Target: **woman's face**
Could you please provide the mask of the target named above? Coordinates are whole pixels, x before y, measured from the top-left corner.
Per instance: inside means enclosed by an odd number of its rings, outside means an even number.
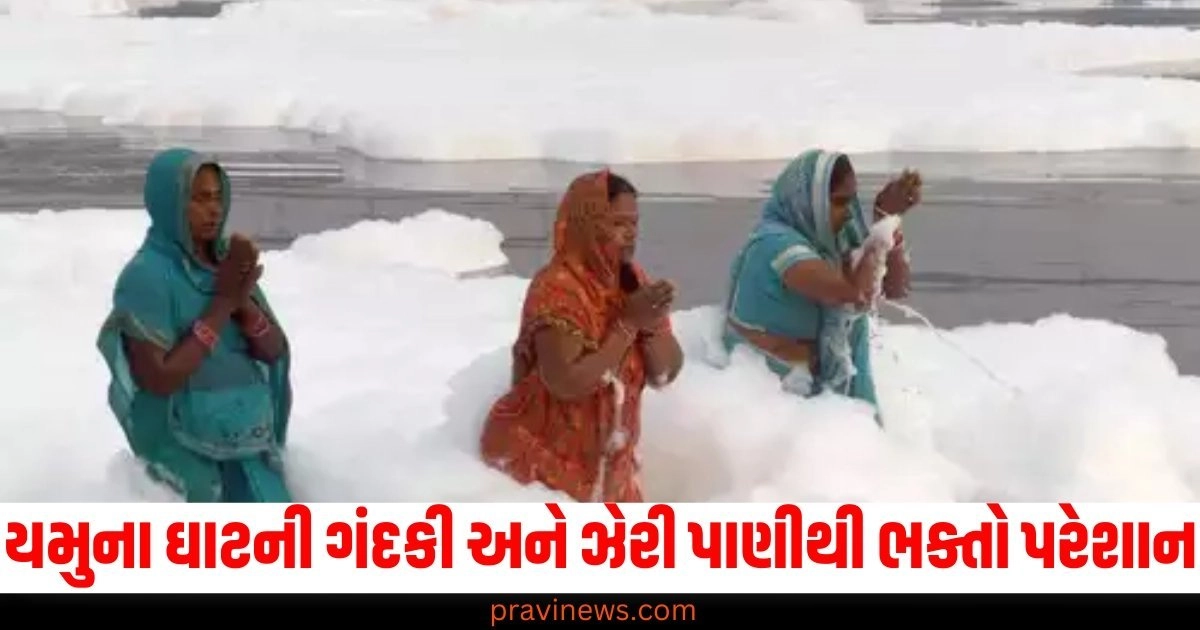
[[[624,193],[617,196],[612,202],[611,209],[599,226],[599,239],[610,255],[614,256],[622,262],[628,262],[632,260],[636,251],[638,232],[639,212],[637,198],[632,194]]]
[[[199,170],[194,179],[187,214],[190,232],[197,246],[205,246],[217,238],[223,211],[221,182],[216,169],[210,166],[205,166]]]
[[[839,232],[845,225],[850,213],[850,205],[857,194],[857,183],[855,174],[850,171],[830,193],[830,213],[831,225],[835,234]]]

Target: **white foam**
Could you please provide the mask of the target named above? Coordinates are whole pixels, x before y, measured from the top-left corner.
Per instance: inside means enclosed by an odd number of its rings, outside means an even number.
[[[290,249],[310,263],[345,268],[389,265],[443,271],[457,275],[503,267],[509,261],[499,248],[505,237],[493,224],[452,214],[440,209],[432,209],[416,216],[401,219],[398,225],[382,220],[362,221],[342,230],[302,236],[293,243]]]
[[[1178,374],[1162,339],[1110,323],[1057,316],[1029,325],[999,324],[942,332],[1021,391],[1017,397],[923,327],[889,325],[881,329],[875,361],[889,431],[880,434],[867,410],[855,402],[827,397],[807,400],[780,393],[778,380],[747,354],[736,352],[722,371],[705,360],[715,353],[715,313],[704,307],[673,316],[689,361],[675,386],[646,393],[642,450],[650,500],[958,500],[984,498],[1040,500],[1195,500],[1200,484],[1199,382]],[[502,258],[494,226],[435,211],[402,223],[373,223],[305,238],[293,250],[265,252],[265,286],[295,345],[295,404],[288,464],[299,499],[317,501],[521,500],[554,496],[537,488],[520,488],[481,465],[475,451],[482,418],[509,381],[509,353],[527,280],[508,276],[462,279],[455,274],[489,267]],[[7,439],[0,443],[0,501],[164,500],[170,496],[139,474],[105,405],[106,373],[94,345],[116,274],[141,239],[147,222],[142,211],[91,211],[0,216],[0,249],[17,253],[0,261],[0,311],[7,334],[0,335],[0,421]],[[438,245],[455,253],[439,260]]]
[[[1181,28],[1095,28],[1057,24],[975,27],[946,24],[877,25],[865,23],[860,6],[840,0],[272,0],[230,4],[218,20],[46,18],[33,26],[18,16],[0,17],[0,109],[38,109],[99,118],[113,125],[206,126],[274,126],[315,131],[373,157],[438,160],[550,158],[589,162],[779,159],[816,144],[856,152],[880,150],[1007,151],[1200,146],[1200,83],[1175,80],[1081,75],[1077,72],[1099,67],[1200,58],[1200,33]]]

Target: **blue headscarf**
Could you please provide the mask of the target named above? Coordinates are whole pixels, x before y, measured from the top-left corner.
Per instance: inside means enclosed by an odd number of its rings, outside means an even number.
[[[187,217],[193,180],[202,166],[216,167],[222,184],[222,217],[215,252],[219,260],[228,252],[228,239],[223,236],[231,204],[229,178],[213,159],[190,150],[177,148],[160,152],[148,167],[143,198],[151,222],[141,246],[123,268],[116,282],[111,310],[100,331],[97,345],[111,376],[107,401],[133,452],[178,487],[201,483],[202,461],[236,459],[282,448],[286,440],[292,400],[289,350],[269,365],[253,360],[245,353],[245,341],[233,325],[227,325],[218,343],[183,390],[165,397],[143,390],[134,382],[123,342],[124,337],[150,342],[167,352],[173,348],[206,309],[214,292],[215,274],[197,259]],[[263,292],[256,286],[251,297],[276,328],[280,325]]]
[[[810,150],[802,154],[789,163],[777,178],[772,187],[771,195],[764,205],[761,218],[754,234],[767,234],[777,230],[787,230],[799,233],[821,257],[831,263],[840,265],[845,255],[864,241],[870,228],[870,217],[856,196],[850,201],[849,218],[839,233],[835,234],[832,226],[830,192],[833,167],[842,154],[818,150]]]

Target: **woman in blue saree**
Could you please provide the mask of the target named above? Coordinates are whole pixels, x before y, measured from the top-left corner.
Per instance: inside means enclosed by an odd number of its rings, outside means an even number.
[[[878,407],[870,358],[869,323],[864,311],[876,291],[876,268],[882,261],[867,253],[856,266],[851,264],[851,253],[864,244],[874,222],[893,214],[903,214],[920,200],[920,177],[908,171],[881,190],[871,214],[864,211],[858,199],[857,180],[847,155],[812,149],[795,158],[777,178],[760,220],[733,261],[722,337],[727,351],[743,343],[765,358],[770,369],[780,377],[786,390],[806,396],[832,391]],[[901,238],[887,254],[883,293],[893,300],[907,291],[908,265]]]
[[[229,178],[215,161],[186,149],[172,149],[158,154],[148,168],[143,196],[151,223],[143,243],[118,276],[111,311],[100,332],[97,344],[111,375],[107,399],[133,453],[145,464],[150,476],[175,488],[188,502],[291,502],[280,456],[285,443],[291,405],[288,342],[257,281],[262,271],[255,246],[243,236],[223,237],[231,201]]]

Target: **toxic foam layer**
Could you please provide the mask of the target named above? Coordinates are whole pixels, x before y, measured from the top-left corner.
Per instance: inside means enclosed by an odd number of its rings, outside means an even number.
[[[783,394],[767,368],[739,352],[724,371],[710,367],[715,313],[704,307],[674,315],[689,361],[676,387],[646,394],[644,450],[646,483],[651,500],[1083,500],[1195,500],[1200,484],[1199,382],[1177,374],[1161,339],[1109,323],[1058,316],[1029,325],[995,325],[941,332],[968,357],[920,327],[889,325],[880,330],[876,358],[889,429],[880,434],[864,408],[834,397],[807,401]],[[289,250],[265,254],[265,285],[285,322],[295,350],[296,402],[288,463],[299,499],[315,501],[525,500],[551,496],[536,488],[520,488],[482,466],[474,453],[480,422],[509,377],[508,353],[526,280],[513,277],[461,279],[463,270],[489,268],[503,258],[493,225],[433,211],[399,223],[365,223],[337,232],[308,236]],[[145,233],[145,214],[126,211],[81,211],[0,216],[0,249],[27,252],[0,261],[0,308],[8,334],[0,335],[0,421],[7,439],[0,443],[0,501],[162,500],[170,496],[147,483],[124,449],[120,431],[105,407],[106,372],[93,344],[117,271]],[[456,251],[456,257],[432,258],[438,250]],[[380,242],[405,243],[405,247],[377,248]],[[1000,384],[972,361],[987,365]]]
[[[278,0],[228,5],[222,18],[210,20],[44,19],[35,28],[19,17],[0,18],[0,109],[41,109],[93,117],[119,125],[277,126],[316,131],[373,157],[442,160],[543,158],[611,162],[785,158],[816,144],[858,152],[878,150],[1082,150],[1127,147],[1200,146],[1200,85],[1194,82],[1080,75],[1076,71],[1127,64],[1200,58],[1200,33],[1171,28],[1092,28],[1048,24],[976,28],[954,25],[867,25],[858,6],[835,0],[656,1],[572,0]]]

